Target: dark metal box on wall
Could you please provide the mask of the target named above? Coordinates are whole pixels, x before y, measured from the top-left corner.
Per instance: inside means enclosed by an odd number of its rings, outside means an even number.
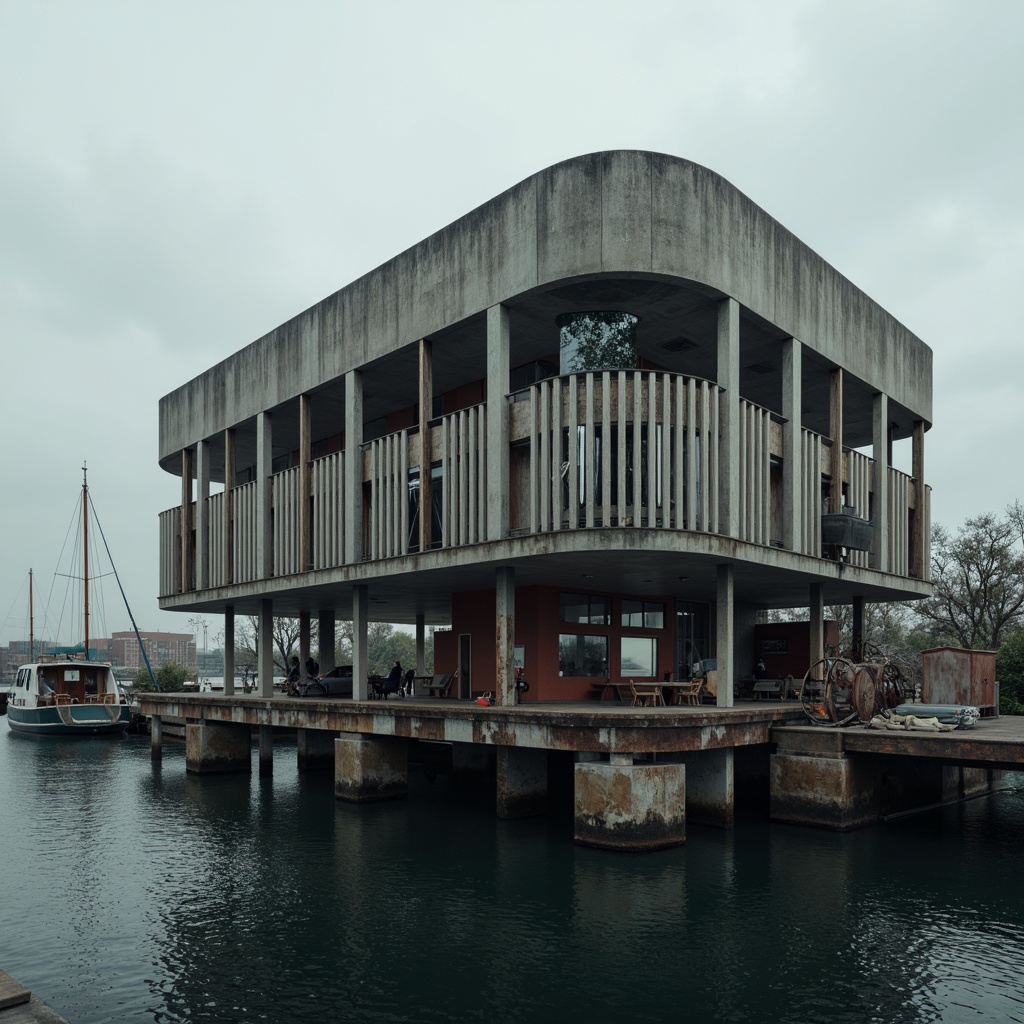
[[[856,550],[870,550],[876,524],[871,521],[858,517],[856,507],[852,506],[844,506],[840,513],[822,514],[822,545],[833,545]]]
[[[926,703],[953,705],[967,704],[979,708],[983,714],[993,715],[998,713],[995,681],[995,652],[973,650],[950,647],[943,647],[922,652],[922,701]]]

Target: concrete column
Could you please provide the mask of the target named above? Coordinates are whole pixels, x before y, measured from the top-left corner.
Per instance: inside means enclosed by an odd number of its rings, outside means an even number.
[[[259,725],[258,730],[259,758],[259,776],[265,777],[273,774],[273,727],[269,725]]]
[[[353,639],[353,699],[358,700],[366,700],[368,696],[368,658],[367,641],[368,619],[368,587],[362,584],[353,587],[352,604]]]
[[[642,764],[615,764],[604,762],[577,762],[574,767],[574,838],[577,843],[609,850],[638,851],[653,850],[684,843],[686,836],[686,767],[680,763]]]
[[[718,304],[716,381],[725,392],[720,395],[719,416],[720,441],[719,456],[719,533],[731,537],[737,537],[739,533],[739,458],[741,427],[740,421],[739,384],[740,337],[739,324],[739,305],[734,299],[726,298]]]
[[[830,472],[831,476],[829,509],[833,513],[839,513],[842,508],[843,445],[843,370],[838,368],[830,373],[830,435],[832,442],[830,454]]]
[[[318,628],[319,660],[321,675],[336,667],[335,657],[336,639],[336,625],[335,614],[333,610],[320,610],[318,614]]]
[[[273,602],[268,599],[260,599],[258,603],[258,661],[259,691],[260,697],[273,697],[273,676],[274,672],[273,649]]]
[[[196,588],[200,590],[209,588],[209,522],[210,472],[210,443],[204,440],[197,443],[196,469],[197,483],[196,510]]]
[[[429,422],[432,417],[433,401],[432,345],[429,339],[421,339],[418,346],[419,381],[418,402],[419,411],[420,467],[420,501],[419,534],[418,542],[420,551],[427,551],[431,548],[432,526],[431,473],[432,451],[432,436]]]
[[[491,782],[491,765],[496,749],[482,744],[456,741],[452,743],[452,780],[454,788],[461,791],[478,791],[486,788]]]
[[[224,431],[225,466],[224,487],[224,553],[223,580],[229,584],[234,581],[233,564],[234,540],[234,489],[236,482],[236,466],[235,431],[229,428]]]
[[[259,412],[256,419],[257,445],[256,468],[257,501],[256,520],[257,548],[257,576],[259,580],[269,579],[273,574],[272,495],[272,425],[270,412]]]
[[[512,705],[518,702],[514,674],[515,601],[515,572],[513,567],[503,566],[496,569],[496,600],[495,687],[497,702],[502,705]]]
[[[154,761],[160,761],[162,757],[162,747],[163,743],[162,734],[162,718],[158,714],[150,717],[150,733],[151,759]]]
[[[861,596],[855,596],[852,603],[852,631],[851,660],[855,662],[863,662],[865,616],[865,599]]]
[[[817,583],[810,586],[809,603],[809,651],[810,661],[812,665],[824,657],[824,594],[822,585]]]
[[[249,726],[235,723],[201,721],[186,724],[186,769],[188,773],[203,774],[221,774],[251,772],[251,730]]]
[[[335,799],[358,803],[402,799],[407,796],[408,760],[407,756],[408,744],[404,738],[369,736],[344,732],[335,742]]]
[[[346,497],[344,517],[345,563],[352,564],[361,560],[362,553],[363,513],[363,462],[361,446],[363,437],[363,392],[362,373],[356,369],[345,374],[345,435],[344,490]]]
[[[911,549],[911,560],[910,569],[911,575],[919,579],[927,578],[925,557],[926,543],[925,527],[927,503],[925,493],[924,438],[924,421],[916,420],[913,427],[912,444],[912,474],[914,479],[915,497],[915,505],[914,514],[911,518],[910,545]]]
[[[311,653],[311,617],[309,612],[300,612],[299,617],[299,658],[300,666],[304,666]]]
[[[509,316],[507,307],[497,304],[487,309],[487,450],[486,455],[487,477],[487,540],[501,540],[507,535],[509,519],[510,487],[508,430],[509,416],[507,397],[509,384],[510,362],[509,352],[510,348]]]
[[[734,703],[733,688],[735,674],[734,585],[734,566],[727,564],[717,566],[716,656],[717,662],[717,707],[732,707]]]
[[[425,647],[425,615],[422,613],[417,613],[415,623],[416,663],[416,674],[422,676],[426,674]]]
[[[235,691],[234,685],[235,669],[235,622],[233,605],[226,605],[224,609],[224,628],[223,649],[224,671],[224,694],[228,696],[233,695]]]
[[[311,423],[311,396],[303,393],[299,398],[299,572],[311,570],[313,565],[312,532],[311,465],[312,454]]]
[[[298,771],[305,772],[333,769],[335,764],[335,740],[338,734],[325,730],[301,728],[296,730]]]
[[[808,756],[780,752],[771,756],[770,815],[772,820],[830,828],[843,831],[875,823],[880,815],[876,787],[876,774],[867,760],[838,755]]]
[[[543,815],[547,808],[547,751],[543,749],[499,746],[497,750],[497,783],[496,790],[497,816],[502,819],[512,819]]]
[[[697,751],[686,753],[682,759],[686,767],[686,817],[690,822],[728,829],[734,826],[735,781],[734,748]]]
[[[888,502],[888,494],[890,455],[890,441],[888,399],[887,395],[880,393],[875,395],[873,403],[872,454],[873,462],[872,473],[873,505],[871,517],[875,527],[870,554],[870,566],[880,571],[887,571],[889,563],[889,534],[890,528]]]
[[[194,453],[192,449],[186,448],[182,452],[181,505],[181,588],[183,593],[195,590],[195,575],[193,523],[192,507],[193,495]]]
[[[801,543],[804,489],[802,473],[802,344],[794,338],[788,338],[783,342],[782,409],[784,419],[783,434],[783,544],[786,549],[799,550]]]

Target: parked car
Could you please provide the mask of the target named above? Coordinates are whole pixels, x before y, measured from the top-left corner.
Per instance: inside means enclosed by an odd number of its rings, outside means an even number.
[[[304,679],[295,684],[295,688],[299,696],[321,697],[325,696],[334,697],[351,697],[353,690],[353,671],[351,665],[335,667],[317,679]]]

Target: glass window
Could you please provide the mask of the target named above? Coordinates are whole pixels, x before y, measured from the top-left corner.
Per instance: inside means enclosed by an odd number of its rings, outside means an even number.
[[[561,634],[559,638],[559,676],[592,677],[608,678],[608,637],[604,636]]]
[[[621,637],[620,659],[621,675],[626,676],[633,675],[637,676],[654,677],[658,675],[658,643],[655,638],[645,637]]]
[[[610,599],[604,597],[566,593],[561,593],[560,598],[560,622],[594,625],[609,625],[611,621]]]
[[[622,605],[621,623],[623,627],[632,628],[664,629],[664,604],[656,602],[647,602],[632,600],[623,600]]]

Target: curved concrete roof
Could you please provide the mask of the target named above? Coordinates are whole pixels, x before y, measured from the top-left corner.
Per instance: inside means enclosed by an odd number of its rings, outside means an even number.
[[[163,398],[160,404],[160,458],[167,459],[187,446],[274,407],[358,367],[432,335],[495,304],[576,279],[605,275],[691,282],[713,294],[732,296],[744,309],[797,339],[828,363],[837,365],[930,424],[932,355],[929,347],[720,175],[682,158],[637,151],[611,151],[572,158],[535,174],[307,310]]]

